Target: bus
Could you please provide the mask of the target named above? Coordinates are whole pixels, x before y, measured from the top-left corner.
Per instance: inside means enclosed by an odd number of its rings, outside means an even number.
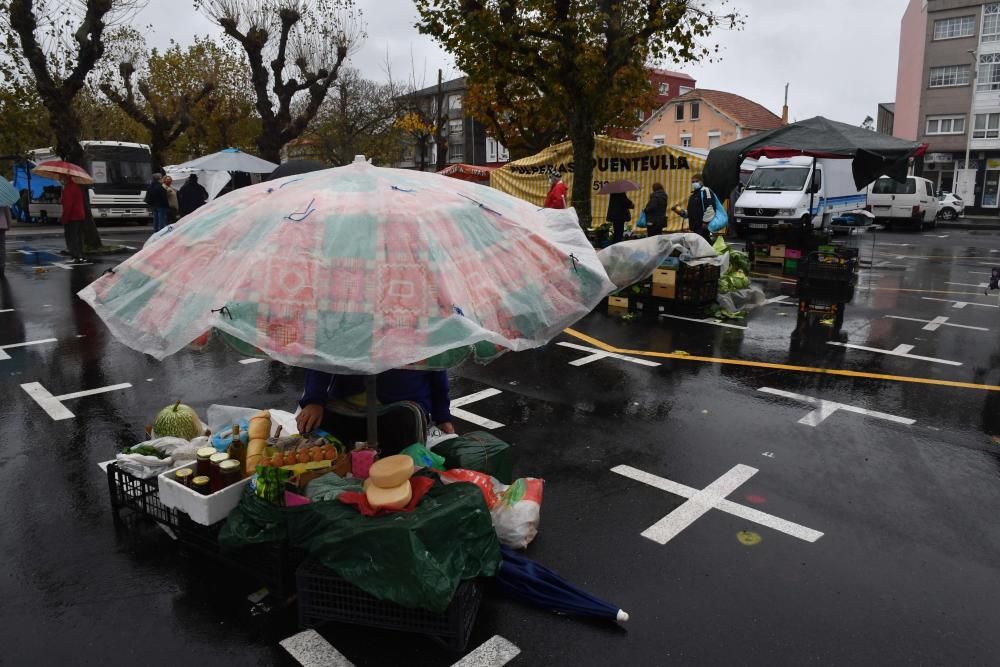
[[[109,219],[148,219],[152,217],[150,209],[144,202],[145,192],[151,179],[151,154],[148,144],[114,141],[85,140],[80,142],[84,155],[82,167],[95,179],[88,193],[92,216],[98,222]],[[59,198],[61,188],[58,183],[32,175],[30,188],[31,196],[31,216],[57,220],[61,213]],[[33,163],[61,159],[51,147],[30,150],[28,156]],[[15,185],[19,190],[28,188],[28,174],[18,173]]]

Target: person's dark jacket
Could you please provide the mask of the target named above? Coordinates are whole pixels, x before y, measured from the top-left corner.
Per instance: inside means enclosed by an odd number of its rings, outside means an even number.
[[[403,401],[412,401],[420,404],[435,424],[451,422],[449,387],[447,371],[420,371],[397,369],[384,372],[377,376],[376,385],[377,397],[380,403],[387,404]],[[310,404],[326,405],[330,398],[345,398],[365,392],[364,376],[344,375],[335,375],[307,369],[304,393],[299,403],[303,407]]]
[[[182,217],[192,212],[207,202],[208,198],[208,194],[204,187],[195,180],[190,179],[182,186],[178,192],[179,214]]]
[[[609,222],[626,222],[631,220],[631,216],[630,209],[634,208],[633,202],[629,199],[625,193],[612,193],[609,199],[609,203],[606,218]]]
[[[166,191],[163,186],[161,181],[152,180],[149,185],[145,197],[145,203],[153,208],[168,208],[168,199]]]
[[[653,191],[644,210],[648,227],[661,228],[665,227],[667,221],[668,199],[667,193],[661,190]]]
[[[687,211],[689,228],[694,232],[699,232],[708,224],[703,221],[703,217],[706,206],[713,205],[711,192],[707,188],[703,187],[697,190],[693,190],[688,201]]]

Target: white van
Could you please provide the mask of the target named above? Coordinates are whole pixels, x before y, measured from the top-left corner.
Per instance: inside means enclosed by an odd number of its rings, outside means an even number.
[[[855,185],[852,170],[852,160],[798,156],[787,158],[761,158],[742,193],[735,204],[735,220],[738,233],[754,229],[764,229],[778,223],[810,224],[817,229],[829,224],[832,218],[843,212],[863,208],[866,202],[866,192]]]
[[[868,210],[872,212],[877,220],[883,222],[889,228],[896,224],[921,228],[935,228],[940,204],[934,193],[933,183],[925,178],[908,176],[904,184],[887,176],[883,176],[868,186]]]

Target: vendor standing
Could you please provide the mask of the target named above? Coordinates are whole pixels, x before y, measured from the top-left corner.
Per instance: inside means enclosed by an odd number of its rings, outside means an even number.
[[[420,371],[401,369],[392,369],[376,376],[376,386],[378,402],[384,405],[404,401],[411,401],[420,405],[433,424],[444,433],[451,434],[455,432],[450,411],[450,392],[447,371]],[[325,407],[330,399],[345,399],[353,403],[355,398],[363,400],[365,392],[365,376],[345,375],[335,375],[313,370],[307,370],[304,394],[300,400],[301,411],[297,417],[297,427],[302,434],[318,429],[324,419]]]
[[[708,228],[708,223],[705,219],[706,210],[714,216],[713,194],[702,182],[701,174],[695,174],[692,179],[692,192],[689,198],[687,212],[688,224],[691,231],[702,236],[705,240],[710,242],[710,232]]]

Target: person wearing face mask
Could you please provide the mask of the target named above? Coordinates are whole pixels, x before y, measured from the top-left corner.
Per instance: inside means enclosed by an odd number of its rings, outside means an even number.
[[[709,222],[714,215],[713,195],[711,191],[703,185],[700,174],[695,174],[692,179],[692,192],[689,198],[686,215],[690,231],[699,234],[709,242],[709,236],[708,221],[705,220],[706,212],[710,213]]]

